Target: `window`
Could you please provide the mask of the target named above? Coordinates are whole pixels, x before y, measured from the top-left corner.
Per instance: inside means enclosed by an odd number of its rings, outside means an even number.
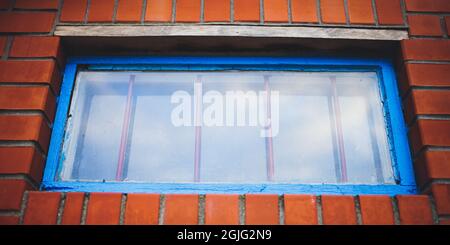
[[[78,58],[71,59],[66,69],[43,185],[47,189],[91,190],[169,192],[250,192],[255,191],[285,193],[373,193],[395,194],[416,192],[408,146],[394,75],[389,62],[374,60],[331,60],[288,58],[223,58],[163,57],[126,59]]]

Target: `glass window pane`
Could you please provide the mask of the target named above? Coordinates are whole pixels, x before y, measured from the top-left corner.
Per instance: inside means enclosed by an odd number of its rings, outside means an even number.
[[[170,71],[120,72],[83,71],[78,73],[73,95],[63,148],[61,175],[62,180],[162,182],[186,183],[191,182],[214,183],[348,183],[362,184],[395,183],[377,76],[376,72],[304,72],[282,71],[246,71],[182,72]]]

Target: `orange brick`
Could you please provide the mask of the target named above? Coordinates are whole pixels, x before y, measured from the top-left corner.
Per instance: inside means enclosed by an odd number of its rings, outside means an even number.
[[[32,188],[27,182],[21,179],[0,179],[0,210],[13,210],[17,211],[20,210],[23,195],[26,190],[31,190]]]
[[[204,3],[204,21],[207,22],[229,22],[230,20],[230,9],[231,7],[230,0],[205,0]]]
[[[58,7],[58,1],[56,0],[38,0],[40,1],[32,0],[16,0],[15,7],[15,8],[22,9],[57,9]]]
[[[52,57],[56,58],[59,57],[60,45],[60,37],[32,36],[16,36],[14,38],[9,56],[12,57]]]
[[[59,91],[59,87],[60,75],[54,60],[44,60],[40,61],[34,60],[24,61],[12,60],[14,61],[9,60],[7,61],[0,61],[0,83],[4,82],[9,83],[42,83],[51,85],[52,89],[57,93]]]
[[[87,0],[64,0],[63,6],[61,12],[60,21],[63,22],[83,22],[85,17],[87,6]]]
[[[322,20],[324,23],[337,24],[345,24],[346,22],[345,10],[344,5],[344,1],[342,0],[321,0],[320,5]]]
[[[27,32],[40,32],[44,33],[51,32],[55,18],[55,13],[49,12],[2,12],[0,15],[0,32],[10,32],[14,33]]]
[[[348,0],[348,2],[349,20],[351,24],[374,24],[374,21],[372,5],[372,0]]]
[[[0,225],[17,225],[19,222],[19,217],[17,216],[0,216]]]
[[[24,87],[17,87],[10,86],[6,87],[0,87],[0,108],[4,109],[17,110],[38,110],[43,111],[50,120],[52,120],[55,112],[56,101],[48,86]]]
[[[409,31],[410,35],[415,36],[442,36],[442,32],[441,27],[440,18],[439,16],[427,15],[409,15],[408,18],[409,27]]]
[[[292,21],[295,23],[301,22],[310,23],[316,23],[318,22],[317,9],[317,1],[315,0],[291,0]]]
[[[237,22],[259,22],[260,20],[260,1],[258,0],[234,0],[234,20]]]
[[[140,22],[142,13],[142,10],[143,0],[119,0],[118,6],[117,8],[116,21],[119,22]]]
[[[421,0],[405,0],[406,7],[407,11],[428,12],[450,12],[450,5],[448,1],[449,0],[425,0],[427,1]]]
[[[56,224],[57,219],[57,215],[59,207],[61,194],[56,192],[45,192],[33,191],[28,193],[28,199],[26,208],[24,216],[24,224],[30,224],[28,225],[39,224]]]
[[[38,183],[41,181],[43,169],[45,162],[43,156],[33,147],[0,147],[0,173],[5,174],[25,174],[29,176]]]
[[[393,210],[391,199],[389,196],[373,195],[363,195],[359,197],[360,203],[362,222],[362,224],[369,225],[390,225],[395,223],[394,219]]]
[[[440,219],[439,224],[442,225],[450,225],[450,219]]]
[[[285,218],[285,225],[310,225],[318,223],[317,211],[316,206],[316,197],[312,195],[296,195],[284,194]]]
[[[131,224],[135,225],[139,224],[146,225],[154,225],[158,224],[159,204],[160,196],[157,194],[128,194],[127,198],[125,214],[124,223],[132,225]]]
[[[251,194],[247,194],[246,197],[245,219],[245,224],[252,225],[272,225],[279,224],[278,195]]]
[[[88,22],[100,22],[98,23],[107,22],[112,22],[115,1],[113,0],[91,0],[88,15]]]
[[[170,22],[172,19],[172,0],[148,0],[147,3],[146,10],[145,21],[158,22]]]
[[[419,155],[419,156],[414,162],[416,177],[419,186],[423,186],[428,183],[434,179],[450,179],[450,152],[446,151],[426,151]]]
[[[322,207],[323,223],[333,225],[352,225],[356,224],[356,216],[354,200],[353,196],[344,196],[322,195]]]
[[[450,184],[433,184],[431,189],[436,205],[437,213],[440,215],[449,215],[450,213]]]
[[[166,196],[165,203],[164,224],[173,225],[193,225],[198,224],[198,195],[176,194],[168,194]]]
[[[425,146],[450,146],[450,135],[442,132],[450,132],[450,121],[442,120],[417,120],[411,128],[410,132],[410,136],[412,147],[415,153],[417,153]]]
[[[0,115],[0,140],[21,140],[36,141],[41,146],[44,151],[46,151],[49,143],[50,130],[47,124],[41,115],[24,116],[18,115]]]
[[[105,225],[119,224],[120,212],[121,203],[122,195],[119,193],[91,193],[89,199],[87,213],[86,224]]]
[[[199,0],[177,0],[176,3],[176,16],[175,18],[176,22],[200,22],[201,1]]]
[[[288,22],[288,1],[286,0],[264,0],[264,21],[267,22]]]
[[[442,61],[446,61],[450,60],[450,40],[425,40],[414,39],[412,40],[401,40],[402,52],[403,56],[405,60],[423,60]]]
[[[81,224],[82,208],[84,200],[84,193],[75,192],[71,192],[66,194],[66,196],[63,213],[62,212],[62,217],[61,224],[66,225],[77,225]]]
[[[8,9],[10,7],[11,3],[12,0],[0,0],[0,9]]]
[[[401,224],[433,224],[433,220],[431,211],[430,202],[428,196],[422,195],[400,195],[396,197],[398,202],[399,211],[400,219]]]
[[[408,96],[405,103],[406,117],[408,122],[411,122],[415,116],[423,114],[424,115],[435,115],[450,114],[450,91],[446,91],[444,90],[440,91],[432,90],[413,90]]]
[[[377,12],[378,17],[378,21],[380,25],[402,25],[404,24],[402,10],[400,0],[375,0],[375,4]]]
[[[239,195],[229,195],[211,194],[207,194],[205,202],[205,224],[210,225],[235,225],[239,224]]]
[[[406,64],[406,69],[408,77],[408,88],[411,86],[430,86],[437,87],[446,86],[450,86],[450,64]]]
[[[2,56],[6,45],[7,39],[7,37],[0,37],[0,56]]]

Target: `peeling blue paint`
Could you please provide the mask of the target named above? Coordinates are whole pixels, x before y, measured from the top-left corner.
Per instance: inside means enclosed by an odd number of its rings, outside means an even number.
[[[394,71],[391,62],[386,59],[321,58],[235,57],[73,57],[68,59],[62,84],[60,95],[57,99],[57,109],[44,176],[41,188],[49,191],[122,192],[130,193],[134,192],[155,193],[275,193],[280,194],[289,193],[328,194],[385,194],[389,195],[417,193],[407,135],[407,128],[402,114],[401,103]],[[212,184],[190,183],[147,183],[125,182],[84,182],[62,181],[58,180],[59,172],[63,157],[62,148],[71,96],[76,76],[76,72],[79,65],[87,65],[88,69],[95,70],[135,70],[139,71],[148,70],[280,70],[313,71],[372,71],[377,72],[379,79],[381,96],[383,104],[394,171],[398,185],[359,185],[345,184],[341,185],[323,184],[312,185],[302,184]]]

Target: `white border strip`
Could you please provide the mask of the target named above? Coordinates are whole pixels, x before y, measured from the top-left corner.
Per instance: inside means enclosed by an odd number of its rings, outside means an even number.
[[[215,37],[258,37],[291,38],[312,38],[335,39],[377,40],[400,40],[409,38],[406,30],[377,29],[357,28],[314,27],[304,27],[294,26],[290,27],[272,26],[242,26],[208,25],[113,25],[115,26],[107,25],[57,25],[54,35],[61,36],[109,37],[148,37],[177,36],[194,37],[198,36]]]

